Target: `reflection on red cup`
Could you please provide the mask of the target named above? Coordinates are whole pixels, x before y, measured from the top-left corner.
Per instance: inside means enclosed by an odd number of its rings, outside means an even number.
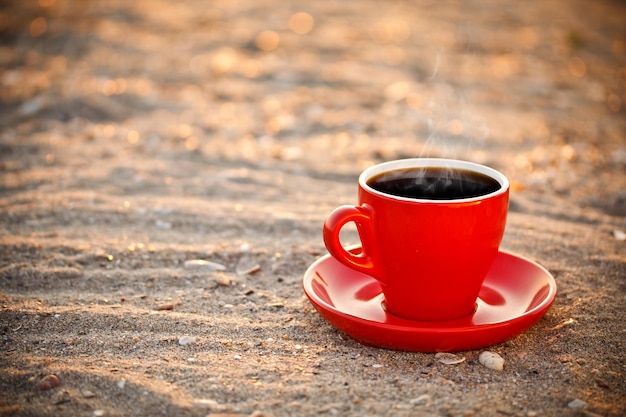
[[[388,162],[370,167],[360,175],[358,183],[358,205],[337,207],[326,219],[323,232],[324,242],[331,255],[344,265],[372,276],[380,282],[385,298],[385,308],[392,314],[415,321],[444,321],[463,317],[473,312],[482,283],[497,253],[504,232],[508,208],[509,182],[503,174],[491,168],[466,161],[430,158],[416,158]],[[346,251],[340,240],[341,229],[349,222],[355,223],[363,249],[357,254]]]

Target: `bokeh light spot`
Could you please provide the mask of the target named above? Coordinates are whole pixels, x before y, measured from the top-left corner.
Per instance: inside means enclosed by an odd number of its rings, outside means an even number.
[[[114,80],[106,80],[102,85],[102,86],[101,90],[104,95],[109,96],[116,94],[117,90],[117,85]]]
[[[134,130],[130,130],[127,135],[127,139],[128,143],[133,144],[135,144],[139,142],[140,136],[138,131]]]
[[[185,141],[185,148],[189,151],[194,151],[198,149],[200,143],[197,137],[193,136],[189,136]]]
[[[9,17],[7,13],[4,13],[0,12],[0,31],[2,31],[6,30],[9,26]]]
[[[427,100],[425,96],[416,92],[411,92],[406,96],[406,101],[407,105],[413,109],[418,110],[425,110],[427,107]]]
[[[133,84],[134,90],[137,94],[141,96],[145,96],[149,94],[149,93],[152,89],[152,85],[151,81],[145,78],[141,78],[136,80],[135,80]]]
[[[398,101],[403,99],[407,97],[410,91],[410,84],[405,81],[399,81],[391,84],[386,87],[384,93],[386,98],[392,101]]]
[[[396,43],[404,43],[411,35],[411,29],[409,25],[406,21],[399,19],[390,19],[377,22],[370,27],[370,38],[376,42],[382,44],[393,42]]]
[[[232,48],[226,47],[219,50],[213,57],[211,61],[211,69],[217,73],[225,74],[232,70],[235,65],[237,60],[236,53]]]
[[[108,125],[103,125],[101,128],[101,133],[103,137],[108,139],[113,137],[116,133],[116,129],[115,125],[111,124],[106,124]]]
[[[401,46],[393,45],[386,45],[382,50],[383,58],[386,64],[393,66],[402,65],[406,60],[406,52]]]
[[[273,31],[268,30],[259,33],[255,39],[255,43],[258,48],[263,51],[268,52],[276,49],[280,42],[280,38],[278,34]]]
[[[462,135],[464,131],[464,125],[462,121],[457,119],[453,119],[455,120],[451,120],[448,124],[448,131],[450,134],[457,135]]]
[[[247,59],[241,63],[240,70],[242,74],[246,77],[251,78],[255,78],[259,77],[262,73],[262,66],[260,62],[256,60],[252,59]]]
[[[191,72],[198,75],[202,75],[206,71],[210,65],[210,57],[206,54],[199,54],[192,57],[189,62],[189,68]]]
[[[584,77],[586,73],[586,63],[580,58],[575,56],[570,58],[568,62],[568,66],[570,73],[574,76],[578,78]]]
[[[411,35],[411,29],[409,25],[406,21],[402,20],[395,20],[392,22],[393,28],[393,32],[392,39],[397,43],[401,43],[407,41]]]
[[[188,124],[180,124],[178,128],[178,135],[182,138],[188,138],[192,133],[192,127]]]
[[[299,12],[292,15],[288,21],[288,25],[289,29],[295,33],[303,35],[311,32],[314,26],[314,19],[309,13],[303,12]]]
[[[47,28],[47,23],[46,19],[42,17],[38,17],[31,21],[30,25],[29,26],[29,31],[32,37],[38,37],[42,35],[46,32]]]
[[[515,75],[519,70],[520,63],[516,57],[511,54],[502,54],[491,58],[491,71],[494,76],[501,79],[507,78]]]
[[[578,154],[574,147],[568,144],[565,144],[561,149],[561,156],[566,160],[570,162],[575,161],[578,156]]]
[[[611,43],[611,49],[613,53],[616,57],[620,57],[624,55],[626,52],[626,39],[616,38]]]
[[[519,30],[518,35],[519,42],[523,48],[531,50],[536,48],[539,42],[539,36],[536,30],[532,27],[525,27]]]
[[[127,89],[128,85],[127,81],[123,78],[118,78],[115,80],[116,88],[116,94],[123,94]]]
[[[622,102],[622,101],[618,95],[613,93],[610,93],[607,98],[607,105],[609,109],[613,112],[619,112],[621,108]]]
[[[66,74],[68,65],[67,58],[63,56],[56,56],[50,60],[49,67],[52,73],[57,74]]]
[[[393,27],[385,22],[378,22],[370,28],[370,35],[371,39],[378,43],[382,44],[387,43],[391,41],[393,36]]]

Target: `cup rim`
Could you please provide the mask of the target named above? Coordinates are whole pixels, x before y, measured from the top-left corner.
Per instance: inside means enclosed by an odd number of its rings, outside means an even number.
[[[358,182],[360,187],[370,193],[382,197],[401,201],[440,204],[463,203],[480,201],[498,196],[507,192],[509,188],[509,180],[505,175],[494,169],[487,166],[472,162],[461,160],[441,158],[409,158],[390,161],[374,165],[366,169],[360,174]],[[435,167],[464,169],[480,173],[488,176],[497,181],[500,185],[499,189],[491,193],[473,197],[453,199],[425,199],[404,197],[386,193],[377,190],[368,185],[367,181],[374,176],[389,171],[418,167]]]

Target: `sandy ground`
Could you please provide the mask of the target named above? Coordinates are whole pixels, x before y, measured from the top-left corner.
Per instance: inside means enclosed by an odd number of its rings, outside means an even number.
[[[481,1],[322,1],[3,0],[0,9],[0,414],[22,416],[307,416],[620,416],[626,414],[626,241],[626,3],[615,1]],[[401,352],[364,347],[334,329],[316,313],[302,292],[302,276],[307,267],[326,252],[321,239],[321,223],[333,207],[356,202],[356,178],[362,169],[380,161],[417,156],[453,157],[487,164],[504,172],[512,182],[510,214],[502,248],[538,261],[554,275],[560,292],[544,319],[526,332],[491,349],[507,361],[501,372],[480,365],[480,350],[458,353],[467,360],[457,365],[442,365],[432,353]],[[190,270],[184,263],[195,258],[222,264],[224,271]],[[359,242],[354,232],[347,234],[348,243]]]

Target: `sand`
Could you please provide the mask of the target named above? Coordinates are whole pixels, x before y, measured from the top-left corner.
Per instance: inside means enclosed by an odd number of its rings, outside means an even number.
[[[620,416],[626,414],[625,315],[626,233],[626,5],[617,1],[471,2],[279,1],[108,1],[30,0],[0,4],[0,414],[20,416],[311,416]],[[321,239],[322,221],[335,206],[356,203],[356,178],[369,165],[394,159],[426,156],[464,159],[493,166],[511,180],[511,205],[502,249],[533,259],[552,273],[560,291],[550,311],[531,329],[499,345],[456,353],[464,362],[446,366],[431,353],[403,352],[362,346],[334,328],[317,313],[303,293],[302,278],[307,267],[326,252]],[[503,371],[488,369],[477,358],[488,349],[505,359]],[[192,260],[210,261],[224,270],[192,268]],[[346,244],[358,243],[358,235],[348,230]]]

